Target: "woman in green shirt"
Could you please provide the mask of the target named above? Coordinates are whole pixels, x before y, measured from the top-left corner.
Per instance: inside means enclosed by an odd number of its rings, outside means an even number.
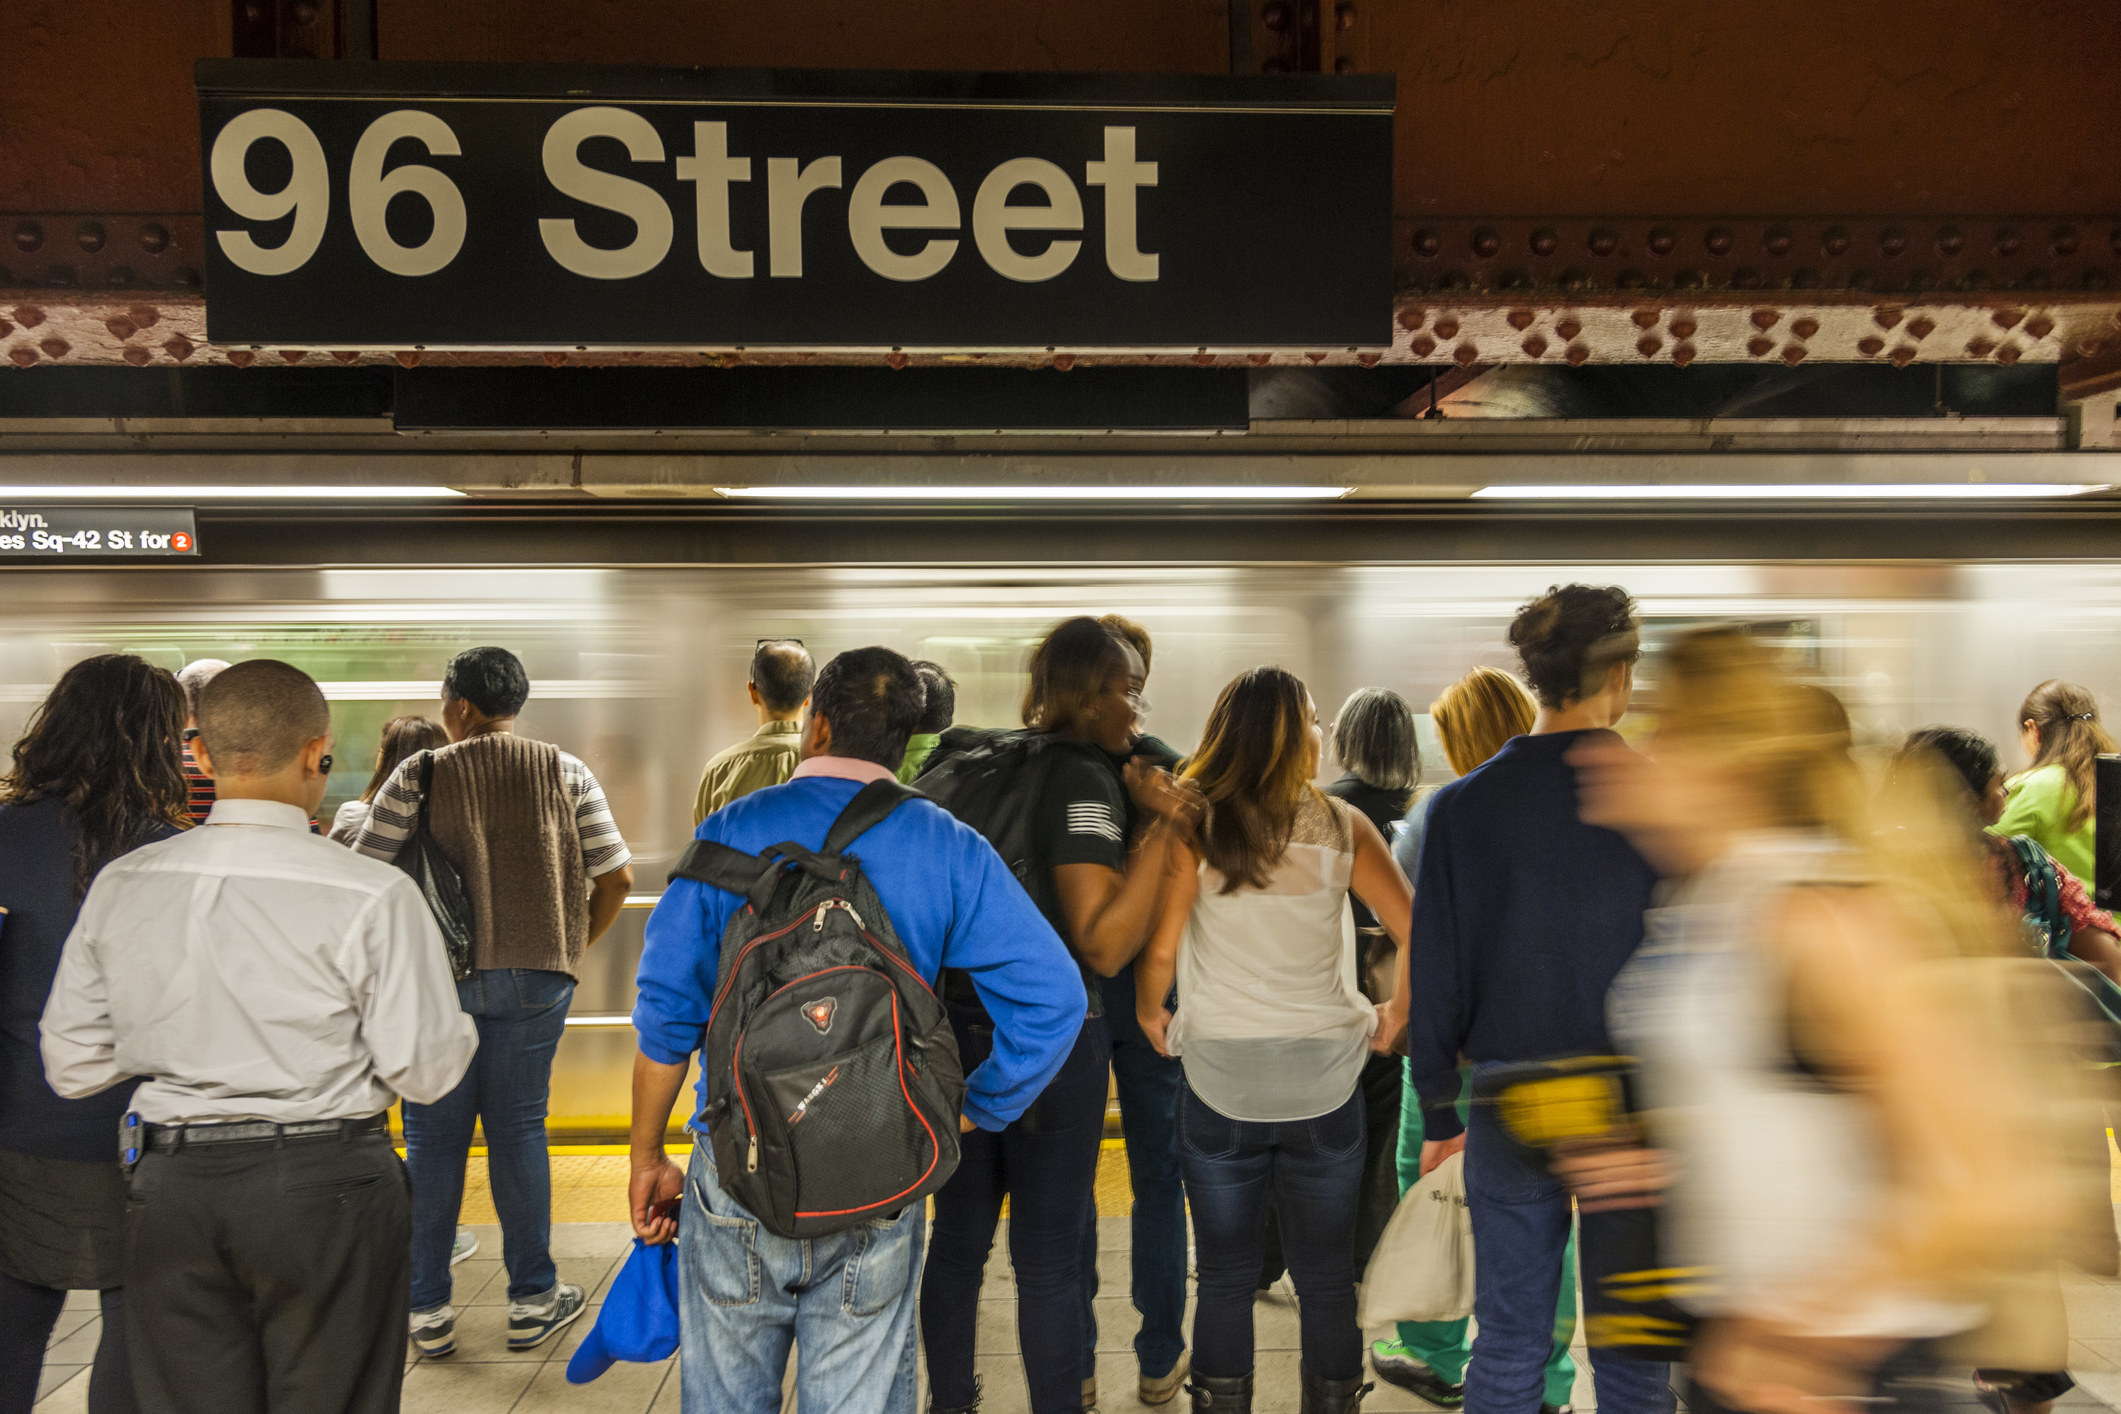
[[[2018,712],[2023,744],[2033,764],[2008,784],[2008,803],[1991,832],[2000,836],[2027,835],[2042,846],[2055,860],[2088,885],[2095,879],[2094,851],[2095,763],[2098,754],[2116,752],[2115,742],[2099,723],[2097,704],[2090,691],[2053,678],[2033,689]]]

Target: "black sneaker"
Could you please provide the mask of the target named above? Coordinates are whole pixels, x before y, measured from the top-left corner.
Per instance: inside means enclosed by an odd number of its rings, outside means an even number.
[[[1423,1361],[1414,1356],[1396,1341],[1376,1341],[1371,1346],[1371,1363],[1377,1376],[1389,1383],[1409,1391],[1431,1404],[1447,1410],[1459,1410],[1464,1404],[1464,1385],[1447,1382]]]
[[[1542,1402],[1540,1408],[1541,1414],[1573,1414],[1573,1405],[1564,1403],[1559,1405]]]
[[[579,1317],[586,1308],[586,1295],[580,1286],[561,1282],[542,1297],[530,1302],[510,1304],[507,1347],[512,1350],[526,1350],[536,1346]]]

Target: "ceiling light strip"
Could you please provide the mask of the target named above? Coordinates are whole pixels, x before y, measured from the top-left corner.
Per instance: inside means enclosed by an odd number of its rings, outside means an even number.
[[[1473,499],[1508,500],[1996,500],[2073,497],[2111,488],[2104,484],[2033,483],[1703,484],[1585,484],[1491,485],[1472,492]]]
[[[1347,497],[1351,487],[1309,485],[1005,485],[791,485],[719,486],[712,489],[719,495],[734,499],[878,500],[921,500],[926,501],[993,500],[1024,501],[1060,500],[1329,500]]]
[[[0,485],[0,500],[120,501],[135,502],[186,501],[241,499],[313,499],[317,500],[374,499],[451,499],[464,497],[466,493],[449,487],[430,485],[383,486],[371,485],[154,485],[92,485]]]

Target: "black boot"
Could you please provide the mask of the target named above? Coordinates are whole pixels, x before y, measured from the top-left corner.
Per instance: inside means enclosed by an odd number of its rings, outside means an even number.
[[[927,1414],[978,1414],[983,1393],[981,1380],[975,1376],[974,1392],[971,1402],[964,1406],[947,1407],[936,1404],[931,1400]]]
[[[1358,1414],[1363,1398],[1374,1387],[1359,1376],[1343,1380],[1326,1380],[1319,1378],[1307,1367],[1301,1370],[1301,1414]]]
[[[1249,1372],[1239,1377],[1216,1377],[1204,1375],[1195,1369],[1186,1388],[1191,1396],[1193,1414],[1251,1414],[1253,1395],[1253,1374]]]

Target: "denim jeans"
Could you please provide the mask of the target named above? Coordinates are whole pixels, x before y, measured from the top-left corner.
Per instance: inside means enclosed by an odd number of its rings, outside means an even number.
[[[1465,1376],[1466,1406],[1486,1414],[1538,1414],[1555,1333],[1558,1291],[1571,1231],[1571,1200],[1559,1182],[1509,1142],[1493,1106],[1475,1103],[1469,1116],[1465,1174],[1476,1261],[1474,1322],[1477,1328]],[[1668,1414],[1676,1407],[1665,1363],[1594,1354],[1592,1362],[1599,1414]]]
[[[681,1407],[685,1414],[775,1414],[782,1408],[782,1386],[792,1342],[797,1349],[797,1391],[800,1408],[846,1414],[914,1414],[917,1396],[915,1318],[926,1222],[923,1203],[913,1203],[895,1218],[870,1221],[825,1237],[797,1240],[771,1234],[719,1186],[710,1148],[694,1143],[679,1224]]]
[[[1131,1297],[1142,1321],[1133,1344],[1142,1374],[1154,1378],[1170,1373],[1185,1348],[1183,1327],[1188,1259],[1188,1233],[1185,1200],[1176,1144],[1176,1105],[1184,1074],[1180,1061],[1156,1053],[1136,1019],[1132,966],[1104,982],[1105,1025],[1121,1114],[1133,1201],[1131,1223]],[[1099,1291],[1097,1214],[1093,1202],[1083,1233],[1084,1379],[1094,1375],[1097,1326],[1093,1301]]]
[[[412,1310],[425,1310],[450,1300],[450,1258],[476,1120],[484,1129],[493,1199],[503,1234],[503,1255],[511,1303],[535,1298],[556,1286],[557,1272],[549,1250],[551,1200],[546,1121],[552,1064],[576,984],[564,973],[521,969],[480,970],[458,984],[460,1003],[476,1024],[479,1045],[469,1070],[454,1091],[433,1105],[403,1104],[406,1159],[413,1187]]]
[[[1270,1195],[1279,1215],[1286,1259],[1298,1295],[1302,1366],[1324,1380],[1351,1379],[1361,1374],[1361,1334],[1357,1321],[1353,1243],[1364,1157],[1363,1098],[1355,1093],[1337,1108],[1313,1119],[1279,1123],[1246,1122],[1224,1117],[1187,1088],[1180,1094],[1178,1131],[1182,1167],[1197,1237],[1198,1299],[1194,1328],[1194,1370],[1202,1375],[1235,1379],[1254,1370],[1253,1303],[1262,1260],[1266,1214]]]
[[[1026,1112],[1000,1132],[977,1130],[962,1136],[960,1168],[935,1196],[934,1232],[921,1290],[920,1315],[933,1406],[945,1409],[965,1407],[975,1400],[975,1328],[982,1278],[1005,1196],[1010,1204],[1009,1244],[1018,1297],[1018,1335],[1032,1414],[1080,1414],[1082,1344],[1080,1267],[1083,1230],[1094,1204],[1094,1179],[1107,1092],[1108,1052],[1103,1026],[1090,1019],[1058,1074]],[[992,1048],[992,1030],[955,1018],[962,1061],[969,1073]]]

